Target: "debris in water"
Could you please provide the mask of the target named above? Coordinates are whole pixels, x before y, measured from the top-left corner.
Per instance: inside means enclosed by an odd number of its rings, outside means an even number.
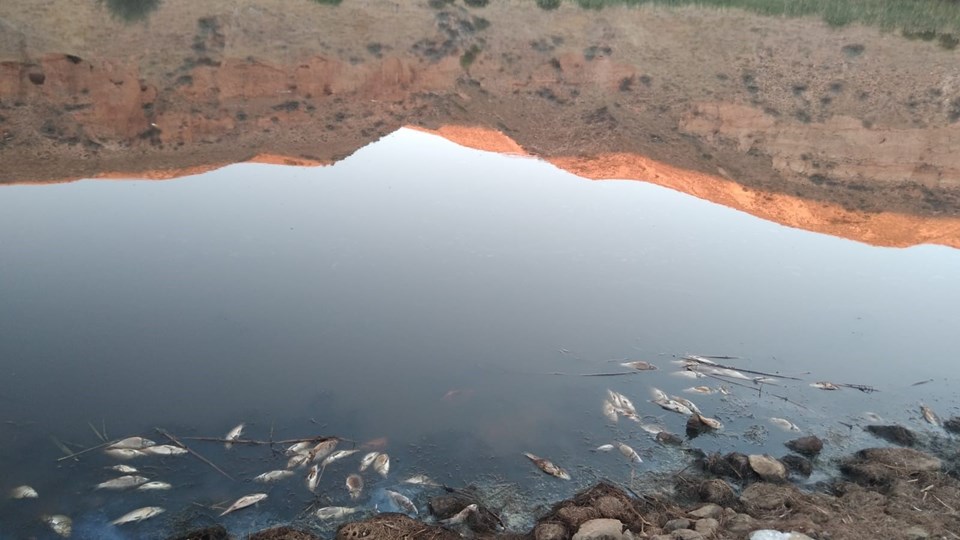
[[[412,513],[419,516],[419,512],[413,502],[407,497],[397,492],[389,490],[385,490],[386,494],[390,497],[391,501],[407,513]]]
[[[139,486],[148,482],[150,479],[140,476],[127,475],[113,479],[112,479],[96,485],[94,489],[107,489],[118,490],[127,489]]]
[[[570,475],[563,469],[546,459],[542,458],[530,453],[525,452],[522,454],[529,459],[539,468],[545,473],[560,479],[567,480],[571,479]]]
[[[782,418],[770,417],[770,422],[776,426],[786,431],[793,431],[797,432],[801,431],[799,427],[793,423],[788,420]]]
[[[357,474],[350,474],[346,479],[345,484],[348,490],[350,498],[353,500],[357,500],[360,496],[364,485],[363,479]]]
[[[54,515],[52,516],[42,516],[41,519],[50,526],[55,533],[64,538],[70,537],[72,533],[72,520],[68,516],[62,515]]]
[[[165,509],[160,507],[144,507],[130,512],[115,520],[111,521],[111,525],[119,525],[127,523],[142,521],[156,516],[165,512]]]
[[[315,514],[320,520],[336,519],[348,516],[359,511],[359,508],[353,507],[325,507],[317,510]]]
[[[259,475],[254,478],[254,482],[265,483],[270,483],[279,481],[290,477],[294,475],[294,472],[289,470],[274,470]]]
[[[241,435],[243,431],[245,424],[241,423],[229,431],[225,437],[226,441],[234,441],[238,439]],[[229,450],[233,447],[232,442],[225,442],[225,448]]]
[[[816,388],[823,390],[839,390],[839,387],[833,383],[825,381],[818,381],[820,382],[811,383],[810,386]]]
[[[10,491],[10,499],[19,499],[38,498],[38,493],[35,489],[30,486],[26,485],[22,485],[14,488]]]
[[[267,494],[263,493],[255,493],[253,494],[247,495],[240,498],[236,501],[220,515],[221,517],[232,512],[251,506],[267,498]]]

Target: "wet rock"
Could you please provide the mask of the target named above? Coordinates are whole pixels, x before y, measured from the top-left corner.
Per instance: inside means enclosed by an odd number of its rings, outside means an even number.
[[[700,533],[693,530],[687,529],[678,529],[672,533],[672,538],[676,540],[703,540],[705,536]]]
[[[725,455],[713,454],[707,456],[701,460],[701,466],[706,470],[718,476],[726,477],[741,480],[748,480],[756,477],[749,464],[749,460],[747,456],[741,453],[736,452],[732,452]]]
[[[736,498],[735,492],[731,486],[721,479],[711,479],[702,482],[698,489],[698,494],[701,501],[723,505],[727,505],[733,502]]]
[[[703,422],[702,418],[699,414],[694,414],[688,418],[686,425],[686,433],[691,439],[703,433],[713,431],[714,428]]]
[[[719,529],[720,525],[718,520],[713,518],[704,518],[699,520],[695,523],[694,530],[706,537],[708,537],[712,535]]]
[[[187,532],[182,535],[172,537],[168,540],[228,540],[229,536],[226,529],[221,524]]]
[[[750,516],[746,514],[738,514],[726,520],[725,525],[726,530],[735,534],[741,534],[753,530],[756,526],[756,521]]]
[[[784,486],[766,483],[757,483],[749,486],[744,490],[740,497],[740,501],[751,515],[755,516],[761,514],[771,511],[778,510],[786,506],[786,501],[792,497],[792,490],[790,486]]]
[[[431,514],[439,520],[447,519],[455,515],[474,501],[467,497],[460,494],[446,494],[430,498],[428,502],[428,508]]]
[[[468,517],[466,521],[467,526],[473,531],[477,533],[491,533],[497,530],[501,524],[500,518],[485,506],[478,504],[478,508],[477,512],[471,513]]]
[[[546,522],[537,525],[534,532],[534,536],[535,540],[569,540],[569,535],[567,529],[562,523]]]
[[[680,437],[671,433],[664,431],[658,432],[655,438],[657,442],[664,445],[675,446],[681,446],[683,443],[683,439]]]
[[[930,534],[926,530],[918,526],[914,526],[904,530],[904,537],[908,540],[925,540],[930,538]]]
[[[903,446],[914,446],[917,442],[917,437],[912,431],[902,426],[896,425],[871,425],[864,428],[871,434],[887,441]]]
[[[602,518],[609,518],[620,519],[625,510],[625,505],[620,499],[610,496],[605,496],[597,499],[594,505]]]
[[[666,532],[672,532],[679,529],[686,529],[690,528],[691,524],[691,520],[684,518],[679,518],[677,519],[673,519],[668,521],[664,524],[663,529]]]
[[[619,520],[602,518],[587,521],[582,524],[572,540],[624,540],[623,525]]]
[[[281,526],[257,532],[249,536],[247,540],[320,540],[320,537],[313,534],[285,526]]]
[[[786,466],[788,471],[792,474],[806,478],[812,473],[813,467],[812,463],[807,459],[801,456],[793,455],[788,455],[783,457],[780,461]]]
[[[950,432],[955,433],[960,433],[960,417],[954,417],[945,421],[943,425],[944,429]]]
[[[786,478],[787,470],[783,463],[776,459],[768,455],[750,455],[748,459],[751,469],[764,480],[770,482],[783,482]]]
[[[687,513],[688,516],[698,519],[709,518],[718,519],[723,513],[723,508],[716,504],[707,504]]]
[[[822,451],[823,443],[819,437],[813,436],[808,436],[788,441],[784,443],[787,448],[796,453],[811,457],[818,455]]]
[[[572,530],[576,530],[585,522],[590,520],[599,518],[599,512],[595,509],[591,507],[569,506],[559,509],[556,514],[556,517]]]

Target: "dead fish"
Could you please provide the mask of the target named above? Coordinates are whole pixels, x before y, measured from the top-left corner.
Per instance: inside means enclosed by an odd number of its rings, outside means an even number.
[[[70,537],[72,533],[72,520],[68,516],[62,515],[54,515],[52,516],[42,516],[41,519],[50,526],[55,533],[64,538]]]
[[[680,371],[676,371],[671,373],[673,375],[692,379],[696,379],[705,377],[706,376],[702,373],[695,371],[685,370]]]
[[[10,491],[10,499],[19,499],[38,498],[38,493],[35,489],[30,486],[26,485],[22,485],[14,488]]]
[[[150,480],[141,476],[126,475],[97,484],[94,489],[107,489],[118,490],[127,489],[139,486],[148,482]]]
[[[345,484],[348,490],[351,499],[356,500],[360,497],[364,484],[363,480],[358,474],[350,474],[346,479]]]
[[[314,443],[311,441],[302,441],[289,446],[285,451],[285,456],[292,456],[298,454],[307,453],[313,447]]]
[[[451,517],[437,522],[443,525],[457,525],[465,522],[469,516],[478,510],[478,505],[474,503],[465,507],[455,515]]]
[[[810,386],[816,388],[823,390],[838,390],[839,388],[838,386],[830,382],[824,381],[818,381],[820,382],[811,383]]]
[[[651,387],[650,391],[652,399],[652,402],[665,401],[669,401],[669,397],[666,393],[659,389],[655,387]]]
[[[412,513],[419,516],[419,512],[413,502],[407,497],[397,492],[389,490],[385,490],[386,493],[390,498],[392,502],[407,513]]]
[[[383,477],[386,478],[389,472],[390,466],[390,460],[389,455],[385,453],[381,453],[380,455],[376,457],[372,465],[374,470]]]
[[[165,512],[165,509],[160,507],[143,507],[128,513],[115,520],[111,521],[111,525],[119,525],[134,522],[142,521],[156,516]]]
[[[769,419],[771,423],[780,428],[787,431],[793,431],[797,432],[801,431],[800,428],[788,420],[781,418],[773,417]]]
[[[108,446],[108,448],[115,449],[126,449],[141,450],[156,445],[154,441],[142,437],[138,437],[129,437],[116,442]]]
[[[119,464],[114,466],[106,467],[107,469],[115,471],[124,474],[131,474],[139,472],[137,469],[131,466]]]
[[[360,462],[359,472],[362,472],[371,466],[380,454],[380,452],[373,451],[375,452],[370,452],[363,456]]]
[[[318,461],[327,457],[335,448],[340,440],[334,438],[333,438],[322,441],[317,444],[309,451],[310,461]]]
[[[641,463],[643,462],[641,458],[637,452],[631,447],[625,444],[621,443],[617,443],[617,447],[622,455],[627,458],[632,462],[637,463]]]
[[[700,423],[712,429],[717,430],[722,429],[723,427],[722,423],[715,419],[703,416],[698,413],[695,416]]]
[[[729,389],[724,385],[719,385],[718,390],[721,394],[725,395],[729,395],[730,393]]]
[[[229,450],[233,446],[231,441],[234,441],[239,439],[243,431],[245,424],[241,423],[232,429],[226,434],[225,438],[228,442],[225,443],[225,448]]]
[[[158,445],[143,449],[142,452],[153,455],[170,456],[174,456],[187,454],[189,452],[184,448],[173,445]]]
[[[240,498],[236,501],[220,515],[221,517],[231,512],[245,508],[255,504],[267,498],[267,494],[263,493],[256,493],[247,495]]]
[[[875,413],[867,411],[863,414],[863,418],[869,422],[876,423],[883,422],[883,418],[879,415]]]
[[[312,492],[316,492],[317,487],[319,482],[319,474],[320,468],[315,464],[310,467],[310,468],[306,477],[306,484],[308,489]]]
[[[136,490],[141,491],[166,490],[172,489],[172,485],[168,483],[160,481],[151,481],[153,482],[148,482],[137,487]]]
[[[703,356],[697,355],[688,355],[683,358],[683,361],[694,364],[717,365],[717,362],[709,358]]]
[[[336,461],[349,456],[355,453],[359,452],[359,450],[354,449],[352,450],[343,450],[337,451],[331,454],[322,461],[321,466],[325,467]]]
[[[612,403],[608,400],[604,400],[603,405],[603,415],[612,423],[617,423],[618,417],[616,409]]]
[[[437,487],[441,487],[441,485],[427,476],[422,474],[420,475],[416,475],[403,480],[403,483],[418,485]]]
[[[674,400],[667,398],[669,399],[663,400],[654,400],[653,403],[657,405],[666,410],[668,410],[689,416],[694,412],[684,405]]]
[[[620,364],[621,366],[633,369],[640,371],[657,370],[657,366],[647,362],[643,361],[634,361],[630,362],[625,362]]]
[[[148,455],[141,450],[131,449],[119,449],[109,448],[104,451],[107,455],[115,459],[127,460]]]
[[[684,392],[692,393],[696,393],[708,395],[714,393],[714,390],[707,386],[697,386],[684,389]]]
[[[632,402],[624,395],[608,389],[607,391],[610,401],[616,410],[621,413],[627,413],[636,415],[636,410]]]
[[[563,469],[546,459],[537,456],[530,453],[525,452],[522,454],[529,459],[539,468],[545,473],[560,479],[567,480],[571,479],[570,475]]]
[[[274,470],[259,475],[254,478],[254,482],[265,483],[272,483],[293,476],[295,472],[287,470]]]
[[[675,396],[671,396],[671,400],[672,400],[682,405],[694,413],[699,414],[701,413],[700,409],[691,401],[687,399],[681,397]]]
[[[311,461],[311,454],[296,454],[288,460],[286,467],[289,469],[299,468],[305,465]]]
[[[665,430],[663,427],[655,424],[649,424],[641,423],[639,426],[642,430],[652,435],[656,435]]]
[[[921,411],[924,418],[927,422],[938,427],[943,425],[941,420],[935,412],[929,407],[925,405],[921,405]]]
[[[360,509],[355,507],[326,507],[316,510],[315,515],[322,520],[341,518],[356,513]]]
[[[604,444],[594,449],[594,451],[599,452],[608,452],[613,450],[614,449],[614,445],[610,444]]]

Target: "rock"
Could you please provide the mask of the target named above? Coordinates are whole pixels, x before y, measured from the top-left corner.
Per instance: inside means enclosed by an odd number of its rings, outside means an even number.
[[[943,425],[944,429],[950,432],[955,433],[960,433],[960,417],[954,417],[945,421]]]
[[[226,529],[222,525],[217,525],[191,531],[179,536],[172,537],[170,540],[228,540],[229,536]]]
[[[688,418],[686,425],[686,433],[688,437],[692,439],[705,432],[713,431],[713,428],[702,421],[702,417],[698,414],[694,414]]]
[[[786,478],[787,470],[783,463],[776,459],[768,455],[752,455],[748,456],[749,464],[752,470],[764,480],[770,482],[783,482]]]
[[[792,474],[806,478],[812,473],[813,467],[812,463],[807,459],[801,456],[793,455],[787,455],[780,460]]]
[[[716,454],[712,454],[706,457],[701,460],[701,466],[708,471],[718,476],[727,477],[742,480],[757,478],[750,467],[748,458],[746,455],[736,452],[732,452],[722,456]]]
[[[621,521],[614,519],[601,518],[587,521],[582,524],[572,540],[624,540],[623,525]]]
[[[689,529],[678,529],[672,533],[672,538],[676,540],[703,540],[704,536],[700,533]]]
[[[677,446],[681,446],[683,443],[683,439],[680,437],[671,433],[664,431],[662,431],[656,434],[655,440],[659,443],[664,445]]]
[[[625,505],[620,499],[610,496],[604,496],[597,499],[594,504],[601,517],[608,518],[620,519],[625,510]]]
[[[690,528],[691,524],[691,520],[684,518],[679,518],[677,519],[673,519],[668,521],[664,524],[663,529],[666,532],[672,532],[679,529],[686,529]]]
[[[670,534],[660,534],[662,535],[658,535],[652,536],[650,540],[673,540],[673,536]]]
[[[738,514],[726,520],[725,525],[726,530],[735,534],[745,533],[753,529],[756,525],[755,520],[750,516],[746,514]]]
[[[701,501],[706,502],[727,505],[733,502],[736,498],[735,492],[731,486],[721,479],[710,479],[701,483],[698,489],[698,494]]]
[[[912,431],[902,426],[896,425],[870,425],[864,429],[875,436],[902,446],[914,446],[917,442],[917,437]]]
[[[794,452],[811,457],[818,455],[821,451],[823,447],[823,442],[819,437],[813,436],[807,436],[785,442],[785,446]]]
[[[855,454],[858,459],[865,460],[903,470],[912,473],[925,471],[934,472],[941,470],[942,466],[941,460],[931,455],[917,450],[906,448],[870,448],[859,451]]]
[[[914,526],[909,528],[904,531],[904,537],[908,540],[925,540],[929,538],[930,534],[926,530],[918,526]]]
[[[709,537],[715,533],[720,527],[719,520],[712,518],[704,518],[698,520],[695,525],[694,530],[704,536]]]
[[[544,522],[537,525],[534,532],[534,540],[569,540],[569,535],[567,530],[564,524],[552,522]]]
[[[698,519],[707,518],[711,518],[718,519],[723,513],[723,508],[716,504],[707,504],[687,513],[688,516]]]
[[[599,518],[599,512],[595,509],[591,507],[568,506],[560,509],[556,512],[556,517],[566,525],[569,529],[574,530],[578,529],[583,523],[590,520]]]
[[[787,485],[780,485],[765,483],[756,483],[746,487],[740,497],[740,501],[751,515],[773,511],[778,511],[786,506],[786,502],[793,494],[793,489]]]
[[[439,520],[447,519],[455,515],[474,501],[462,495],[456,494],[446,494],[432,497],[428,501],[428,508],[431,514]]]
[[[249,536],[247,540],[320,540],[320,537],[313,534],[285,526],[281,526],[257,532]]]

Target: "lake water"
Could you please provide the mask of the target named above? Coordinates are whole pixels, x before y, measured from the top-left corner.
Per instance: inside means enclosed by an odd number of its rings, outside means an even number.
[[[729,384],[731,395],[688,396],[726,429],[690,442],[703,450],[785,453],[782,442],[795,436],[769,424],[769,416],[787,417],[807,433],[828,437],[828,456],[869,440],[857,427],[865,411],[923,430],[918,404],[928,403],[944,417],[956,414],[953,367],[958,359],[960,252],[944,247],[880,248],[782,226],[640,181],[586,181],[538,160],[474,151],[418,131],[400,130],[331,167],[312,168],[241,164],[173,181],[90,181],[0,188],[0,491],[27,483],[41,492],[38,500],[0,501],[0,538],[51,537],[38,515],[64,513],[75,519],[74,538],[145,538],[177,528],[222,522],[234,533],[296,519],[313,500],[300,473],[270,488],[260,507],[220,518],[210,506],[265,489],[249,479],[286,462],[266,447],[234,447],[199,441],[184,441],[237,479],[232,482],[192,456],[133,460],[150,479],[174,483],[172,491],[119,494],[91,489],[113,475],[103,467],[115,463],[98,450],[65,462],[51,436],[77,450],[99,443],[88,422],[114,438],[137,434],[164,441],[155,426],[181,436],[221,437],[238,422],[247,423],[246,436],[264,441],[333,434],[359,443],[385,437],[393,466],[388,480],[369,474],[361,506],[383,505],[382,489],[397,489],[413,497],[423,513],[430,490],[399,483],[420,472],[453,486],[504,484],[511,492],[511,524],[524,527],[537,509],[605,477],[628,484],[632,468],[622,456],[589,451],[613,439],[630,443],[645,459],[635,472],[681,469],[688,461],[681,451],[660,447],[631,421],[609,426],[600,411],[607,387],[623,393],[671,432],[682,433],[686,418],[647,403],[653,385],[677,395],[686,387],[719,381],[681,379],[670,361],[689,353],[733,356],[737,367],[797,376],[763,393]],[[322,504],[352,506],[341,483],[360,453],[329,466],[319,488]],[[164,506],[167,514],[131,528],[109,528],[106,521],[147,504]],[[524,450],[548,457],[572,472],[573,482],[564,482],[542,475],[521,454]],[[579,375],[622,371],[616,359],[647,360],[661,370],[620,377],[584,377]],[[808,385],[817,380],[870,385],[879,392],[819,391]]]

